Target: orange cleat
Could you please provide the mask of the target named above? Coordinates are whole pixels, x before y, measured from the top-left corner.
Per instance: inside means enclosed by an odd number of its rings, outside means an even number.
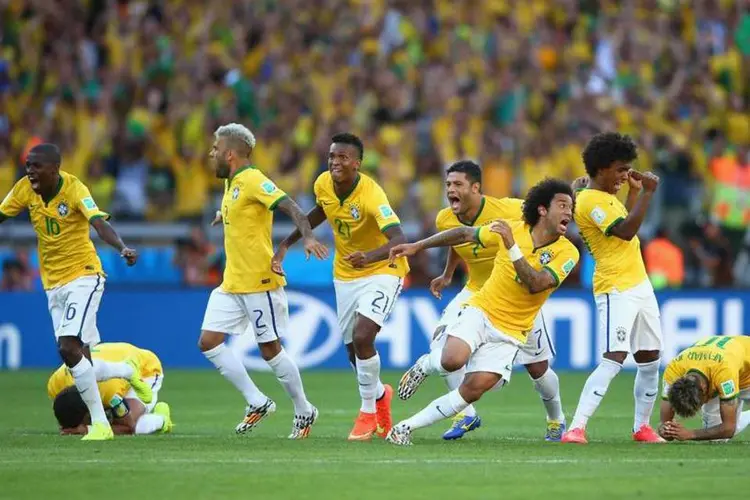
[[[391,385],[385,384],[384,386],[385,390],[384,394],[380,399],[376,401],[376,423],[377,421],[376,433],[379,437],[384,438],[386,437],[392,426],[391,403],[394,391]]]
[[[651,443],[664,443],[667,441],[658,435],[658,433],[649,425],[644,423],[632,436],[634,441],[638,442]]]
[[[563,434],[561,441],[563,443],[588,444],[585,430],[582,428],[574,428],[569,431]]]
[[[353,428],[348,437],[348,440],[353,441],[370,441],[376,431],[377,425],[376,413],[367,413],[360,411]]]

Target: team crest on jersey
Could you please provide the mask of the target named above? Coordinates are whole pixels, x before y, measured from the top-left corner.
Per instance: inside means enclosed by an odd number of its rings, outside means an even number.
[[[237,186],[236,188],[235,186],[232,192],[232,200],[237,200],[239,197],[240,192],[240,188]]]
[[[552,253],[546,250],[541,253],[539,260],[540,264],[544,266],[550,263],[552,259]]]
[[[615,331],[616,333],[617,340],[620,342],[624,342],[626,337],[626,329],[623,327],[617,327]]]
[[[57,211],[60,217],[64,217],[68,215],[69,211],[69,207],[68,206],[65,202],[61,202],[58,206]]]
[[[357,222],[360,218],[360,212],[357,206],[355,205],[350,205],[350,213],[352,217]]]

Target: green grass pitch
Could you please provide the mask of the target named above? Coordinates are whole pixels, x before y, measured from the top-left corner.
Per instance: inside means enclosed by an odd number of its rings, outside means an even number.
[[[623,373],[616,379],[589,427],[589,446],[544,443],[544,410],[526,375],[520,370],[506,389],[488,394],[478,405],[484,426],[459,442],[444,442],[440,437],[448,423],[415,432],[415,446],[401,449],[379,440],[369,443],[350,443],[345,440],[359,406],[356,381],[350,372],[307,372],[303,374],[309,399],[320,409],[320,418],[307,441],[287,441],[292,419],[292,405],[271,375],[253,374],[258,385],[277,402],[278,411],[249,435],[237,436],[233,430],[245,407],[241,398],[215,371],[167,371],[160,399],[170,403],[176,427],[173,435],[117,438],[114,442],[84,443],[73,437],[58,437],[45,390],[47,373],[36,371],[0,373],[4,401],[0,410],[0,498],[180,498],[406,498],[410,499],[467,498],[571,499],[668,498],[744,498],[750,493],[750,431],[728,444],[677,443],[662,445],[641,445],[629,440],[632,423],[632,375]],[[410,402],[393,401],[394,421],[408,416],[445,390],[440,379],[429,379]],[[561,374],[563,404],[570,419],[586,374]],[[382,378],[395,386],[401,374],[388,371]]]

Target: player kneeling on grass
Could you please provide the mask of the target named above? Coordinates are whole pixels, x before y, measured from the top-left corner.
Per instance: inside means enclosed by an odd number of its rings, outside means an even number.
[[[572,271],[579,259],[579,251],[564,235],[571,220],[573,207],[572,191],[568,183],[547,178],[532,188],[523,203],[523,221],[509,222],[501,220],[480,228],[460,227],[445,231],[415,243],[399,245],[391,249],[391,258],[413,255],[427,248],[472,242],[485,246],[501,239],[507,251],[497,251],[491,275],[479,291],[466,302],[455,323],[447,327],[447,338],[442,350],[435,350],[424,359],[420,371],[408,371],[402,384],[415,390],[428,374],[442,374],[466,368],[466,376],[458,388],[435,400],[414,416],[395,425],[386,438],[389,442],[399,445],[411,445],[411,432],[462,412],[489,390],[504,385],[510,378],[514,360],[533,327],[535,318],[548,297]]]
[[[169,406],[164,402],[158,402],[158,395],[164,376],[160,360],[150,351],[125,343],[102,343],[90,350],[95,367],[97,363],[112,363],[128,361],[136,366],[140,377],[150,388],[150,396],[148,404],[139,397],[127,379],[113,378],[99,382],[98,386],[104,408],[111,423],[114,434],[152,434],[158,432],[171,432],[173,426]],[[86,434],[92,419],[87,407],[75,386],[69,369],[63,364],[50,377],[47,385],[48,395],[53,401],[53,409],[62,434]]]
[[[742,412],[743,403],[750,400],[750,336],[713,336],[701,340],[683,351],[668,364],[664,373],[663,394],[659,432],[661,436],[668,440],[723,440],[730,439],[750,425],[750,411]],[[685,418],[693,417],[700,409],[702,411],[703,429],[688,429],[674,419],[675,414]]]

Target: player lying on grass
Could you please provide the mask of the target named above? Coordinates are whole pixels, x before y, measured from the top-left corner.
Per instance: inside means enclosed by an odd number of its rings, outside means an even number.
[[[521,221],[523,200],[510,198],[497,199],[482,194],[481,169],[476,163],[469,161],[459,161],[447,169],[446,192],[450,206],[440,211],[436,219],[436,226],[439,231],[462,227],[480,228],[498,219],[513,221]],[[451,247],[443,274],[432,281],[430,288],[435,298],[440,298],[442,290],[450,285],[455,270],[461,260],[466,263],[468,271],[468,283],[451,301],[445,309],[438,323],[429,350],[441,352],[446,340],[446,329],[457,320],[463,304],[480,290],[491,274],[498,247],[469,242]],[[565,429],[565,419],[562,408],[557,374],[549,366],[549,360],[554,356],[555,350],[547,331],[541,309],[534,321],[533,329],[527,336],[527,349],[520,350],[516,362],[525,366],[547,411],[547,429],[545,437],[546,441],[559,441]],[[482,421],[470,404],[464,411],[456,416],[453,425],[442,435],[445,440],[457,439],[480,426]],[[465,376],[465,368],[446,374],[443,378],[449,389],[454,390],[459,387]],[[406,382],[422,375],[406,372],[398,389],[401,399],[408,399],[413,393],[412,388]],[[417,361],[409,372],[423,372],[422,366],[430,354],[426,354]]]
[[[48,306],[60,356],[70,370],[76,386],[89,410],[93,423],[83,440],[107,440],[113,437],[97,388],[97,377],[131,377],[135,371],[126,364],[105,363],[98,367],[92,367],[88,348],[101,342],[96,317],[104,287],[105,279],[100,260],[90,237],[90,227],[94,228],[102,240],[116,249],[131,267],[138,260],[136,251],[127,247],[108,222],[109,215],[99,209],[86,186],[76,177],[60,170],[62,160],[58,146],[51,144],[40,144],[31,149],[26,160],[26,176],[17,182],[0,205],[0,223],[27,210],[37,235],[41,278],[48,300]],[[137,378],[132,378],[133,387],[145,401],[149,399],[148,388],[139,384]]]
[[[683,351],[668,364],[663,376],[663,398],[660,414],[661,424],[659,430],[661,436],[669,440],[723,440],[730,439],[750,425],[750,411],[742,411],[743,403],[750,400],[750,336],[713,336],[701,340]],[[693,416],[700,410],[702,411],[703,429],[688,429],[674,419],[675,414],[686,419]]]
[[[104,408],[111,423],[114,434],[151,434],[157,432],[171,432],[173,426],[169,406],[163,402],[158,402],[158,393],[162,385],[164,377],[161,362],[154,353],[127,343],[103,343],[91,349],[91,354],[94,361],[117,362],[132,361],[137,368],[142,379],[151,389],[152,396],[148,403],[139,398],[127,380],[116,378],[98,382],[98,386]],[[53,410],[59,424],[62,434],[86,434],[88,426],[91,422],[90,414],[78,391],[73,385],[73,379],[68,368],[63,364],[50,376],[47,386],[48,395],[53,401]]]
[[[466,375],[458,388],[435,400],[417,414],[395,425],[386,438],[395,445],[410,445],[412,431],[458,415],[493,387],[500,387],[510,380],[513,364],[520,349],[524,348],[528,334],[533,328],[535,319],[547,298],[572,271],[579,259],[578,250],[564,235],[573,216],[572,189],[567,183],[553,179],[546,179],[533,187],[528,193],[523,205],[523,221],[497,221],[479,228],[459,226],[415,243],[398,245],[390,251],[393,259],[411,255],[428,248],[473,243],[486,247],[502,243],[505,248],[497,251],[491,275],[478,292],[468,299],[454,323],[446,328],[447,337],[442,350],[434,349],[420,364],[420,370],[408,371],[402,384],[411,394],[416,390],[427,375],[454,372],[466,367]]]

